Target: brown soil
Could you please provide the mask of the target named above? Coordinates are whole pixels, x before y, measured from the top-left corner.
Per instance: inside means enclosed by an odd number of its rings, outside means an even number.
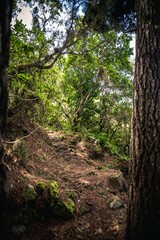
[[[76,212],[74,218],[67,220],[60,220],[49,218],[32,220],[29,224],[25,225],[25,218],[24,223],[25,229],[22,234],[18,234],[15,238],[13,232],[10,239],[31,240],[111,240],[120,240],[124,239],[126,223],[127,195],[124,179],[124,187],[121,189],[111,184],[109,180],[111,176],[120,172],[118,165],[116,165],[116,158],[110,157],[107,152],[103,151],[92,141],[83,141],[80,136],[75,134],[69,135],[59,132],[51,132],[45,131],[28,122],[26,117],[20,125],[13,119],[10,125],[8,137],[5,141],[7,152],[12,147],[16,138],[22,136],[25,141],[27,154],[27,158],[22,161],[12,154],[12,156],[6,155],[3,160],[7,171],[7,178],[5,186],[6,195],[9,202],[16,206],[20,205],[23,200],[21,194],[22,189],[24,185],[30,184],[34,187],[39,181],[47,182],[54,180],[58,182],[62,195],[67,191],[73,194],[76,207]],[[116,196],[118,196],[122,203],[121,207],[114,209],[110,208],[110,203]],[[12,221],[12,229],[15,227]],[[123,167],[121,170],[127,170]]]

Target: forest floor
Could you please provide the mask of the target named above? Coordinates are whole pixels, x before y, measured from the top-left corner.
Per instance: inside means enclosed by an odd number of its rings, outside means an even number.
[[[127,163],[118,159],[118,157],[110,157],[106,150],[101,149],[91,140],[85,141],[77,134],[65,134],[61,132],[51,131],[46,131],[29,122],[28,118],[21,119],[21,124],[13,117],[9,124],[8,136],[5,140],[6,155],[3,160],[6,169],[7,179],[6,177],[5,189],[7,200],[12,207],[8,207],[8,216],[9,240],[68,240],[123,240],[126,226],[127,196]],[[76,210],[73,217],[69,219],[36,218],[26,222],[24,211],[20,215],[20,210],[23,200],[22,192],[25,186],[31,186],[35,187],[38,182],[42,182],[47,183],[52,180],[56,181],[59,186],[61,195],[68,192],[72,195],[76,206]],[[21,147],[21,156],[16,151],[17,138],[22,139],[25,144],[25,158]],[[30,206],[26,206],[28,210]]]

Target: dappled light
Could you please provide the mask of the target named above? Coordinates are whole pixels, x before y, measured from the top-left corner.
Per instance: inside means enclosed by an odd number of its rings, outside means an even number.
[[[2,0],[0,12],[0,237],[4,240],[111,240],[143,240],[158,239],[160,235],[160,186],[159,182],[160,156],[159,112],[160,106],[160,78],[159,74],[160,56],[159,26],[160,22],[160,2],[155,0],[134,1],[126,0],[87,0],[52,0]]]

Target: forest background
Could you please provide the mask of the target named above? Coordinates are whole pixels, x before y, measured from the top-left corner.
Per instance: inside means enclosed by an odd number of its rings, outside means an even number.
[[[132,34],[117,32],[113,30],[105,31],[96,31],[87,28],[81,18],[74,16],[74,6],[68,9],[63,6],[63,10],[55,6],[47,6],[43,4],[30,6],[23,3],[16,6],[15,16],[12,21],[11,52],[9,71],[10,78],[10,108],[13,109],[14,107],[23,113],[25,111],[35,122],[48,129],[57,130],[68,132],[78,132],[82,135],[84,139],[91,139],[97,143],[100,148],[106,148],[110,154],[122,156],[126,159],[129,159],[129,150],[131,122],[132,102],[134,54],[134,37]],[[49,7],[52,7],[52,15],[49,14]],[[80,14],[83,14],[81,7]],[[32,9],[33,20],[31,15]]]

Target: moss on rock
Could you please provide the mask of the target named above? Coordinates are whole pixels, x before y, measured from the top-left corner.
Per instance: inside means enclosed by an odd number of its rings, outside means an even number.
[[[68,198],[66,202],[65,200],[63,203],[64,207],[64,212],[63,216],[66,218],[67,217],[68,218],[69,217],[73,217],[74,215],[74,213],[76,209],[74,201],[70,198]]]
[[[59,189],[58,185],[56,181],[51,181],[49,187],[50,198],[51,200],[51,205],[52,205],[59,200],[60,195],[59,190]]]
[[[66,194],[66,196],[72,200],[74,199],[74,195],[73,192],[67,191]]]
[[[23,193],[23,194],[25,201],[31,201],[35,200],[37,195],[33,186],[29,184],[26,186],[25,187]]]
[[[64,201],[58,201],[55,205],[53,211],[54,209],[54,213],[58,218],[67,219],[72,218],[74,216],[75,208],[75,204],[69,197],[67,200],[63,202]]]
[[[38,182],[36,185],[36,189],[37,193],[42,194],[44,191],[46,187],[46,184],[43,182]]]
[[[56,181],[51,181],[53,182],[50,182],[49,188],[50,200],[50,204],[51,210],[56,217],[66,219],[70,218],[74,216],[75,209],[76,209],[74,201],[70,198],[68,197],[66,201],[62,201],[60,197],[60,193],[58,185]]]

